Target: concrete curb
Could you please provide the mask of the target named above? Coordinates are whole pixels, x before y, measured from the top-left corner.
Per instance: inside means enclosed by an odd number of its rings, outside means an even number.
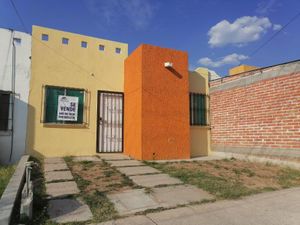
[[[29,155],[24,155],[20,160],[16,169],[7,186],[0,200],[0,224],[3,225],[9,225],[10,223],[13,211],[18,198],[19,197],[21,196],[21,192],[22,190],[25,177],[24,175],[25,173],[25,165],[29,158]]]
[[[295,169],[300,169],[300,163],[289,161],[277,159],[273,159],[265,157],[256,156],[239,154],[226,152],[213,152],[212,154],[219,157],[228,158],[234,157],[234,158],[242,160],[247,160],[252,162],[269,163],[276,165],[285,166]]]

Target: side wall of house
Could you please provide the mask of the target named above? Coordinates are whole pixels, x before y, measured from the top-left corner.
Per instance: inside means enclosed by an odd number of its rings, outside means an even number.
[[[78,155],[91,155],[96,153],[97,127],[97,93],[99,90],[108,91],[116,91],[123,92],[124,78],[124,61],[127,56],[127,44],[100,39],[36,26],[33,26],[32,67],[32,78],[30,84],[30,94],[29,98],[30,110],[28,122],[27,151],[31,154],[50,157],[55,156]],[[45,85],[50,85],[68,88],[75,88],[84,89],[87,94],[85,101],[84,113],[86,120],[86,124],[82,125],[62,125],[48,124],[43,122],[45,110],[44,109],[44,89]],[[48,41],[41,41],[42,34],[48,34]],[[66,45],[62,44],[62,38],[68,38],[70,42]],[[81,47],[82,40],[88,43],[86,48]],[[104,51],[99,51],[99,45],[105,45]],[[121,48],[121,53],[117,54],[114,48]]]
[[[298,61],[241,74],[217,80],[210,83],[211,126],[212,128],[212,148],[216,151],[225,151],[245,153],[282,155],[292,156],[295,155],[300,155],[300,62]]]
[[[209,110],[207,110],[207,117],[206,119],[208,123],[207,126],[190,126],[190,135],[191,153],[191,157],[205,156],[209,155],[210,151],[210,137],[209,114]],[[209,77],[208,70],[206,70],[206,71],[201,68],[200,68],[193,71],[189,72],[189,91],[192,93],[196,93],[208,95],[209,93],[208,81]],[[210,99],[206,98],[206,108],[209,109],[209,100]]]
[[[31,62],[30,58],[31,54],[31,36],[25,33],[6,29],[0,29],[0,84],[0,91],[6,91],[13,92],[13,85],[15,88],[15,93],[11,95],[8,126],[9,130],[7,131],[0,131],[0,147],[1,151],[0,158],[0,164],[7,164],[16,162],[25,153],[25,141],[26,137],[28,100],[30,75],[30,66]],[[12,112],[14,113],[13,118],[13,131],[12,128]],[[13,53],[13,41],[15,45],[14,55]],[[15,75],[13,75],[13,68],[15,68]],[[13,83],[13,76],[15,76],[15,80]],[[13,61],[13,54],[15,59]],[[16,39],[20,41],[18,43]],[[4,107],[1,104],[0,107]]]

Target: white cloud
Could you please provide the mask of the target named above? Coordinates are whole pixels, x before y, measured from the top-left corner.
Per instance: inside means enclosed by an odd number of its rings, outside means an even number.
[[[211,47],[219,47],[224,46],[230,44],[241,46],[246,44],[246,43],[255,41],[260,39],[263,34],[267,32],[272,27],[272,23],[270,22],[269,18],[265,17],[260,18],[255,16],[251,17],[249,16],[245,16],[237,19],[232,23],[226,20],[221,21],[212,27],[210,29],[208,33],[209,38],[209,42],[208,42]],[[278,24],[276,24],[276,28],[278,28]]]
[[[91,13],[104,21],[108,25],[112,25],[119,22],[124,19],[130,22],[137,29],[146,27],[150,22],[154,15],[157,7],[156,5],[151,4],[149,0],[100,0],[102,1],[96,0],[87,0],[86,3],[87,8]]]
[[[273,26],[273,30],[276,31],[280,30],[282,27],[282,25],[278,24],[274,24]]]
[[[217,68],[215,67],[220,67],[226,65],[238,65],[240,62],[249,58],[248,56],[241,54],[234,53],[223,57],[219,60],[214,61],[211,59],[207,57],[201,58],[198,61],[198,63],[202,64],[203,66]]]

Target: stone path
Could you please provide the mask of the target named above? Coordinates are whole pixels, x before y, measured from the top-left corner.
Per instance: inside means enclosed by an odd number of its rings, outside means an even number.
[[[118,193],[110,194],[107,196],[114,205],[116,209],[121,216],[126,216],[135,214],[135,213],[144,211],[148,209],[167,208],[175,207],[179,205],[186,205],[195,202],[200,202],[204,200],[209,200],[213,199],[213,196],[198,188],[188,185],[184,185],[179,179],[171,177],[169,175],[162,173],[156,169],[146,165],[140,161],[132,160],[121,154],[102,154],[100,157],[120,172],[127,176],[135,183],[141,187],[140,189],[135,189],[123,191]],[[141,220],[145,222],[142,217],[136,217],[138,222],[134,222],[135,219],[124,219],[124,224],[140,224]]]
[[[46,158],[44,161],[44,174],[46,182],[46,193],[48,197],[49,201],[48,214],[51,220],[58,223],[75,222],[79,222],[84,221],[91,220],[93,216],[88,206],[85,204],[78,198],[71,199],[67,197],[79,194],[80,190],[79,190],[75,181],[68,167],[63,158]]]

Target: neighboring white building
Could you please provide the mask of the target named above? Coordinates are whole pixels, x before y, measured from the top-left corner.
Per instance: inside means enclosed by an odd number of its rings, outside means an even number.
[[[31,59],[31,35],[26,33],[0,28],[0,164],[8,164],[16,162],[24,154],[25,150],[28,104]]]

